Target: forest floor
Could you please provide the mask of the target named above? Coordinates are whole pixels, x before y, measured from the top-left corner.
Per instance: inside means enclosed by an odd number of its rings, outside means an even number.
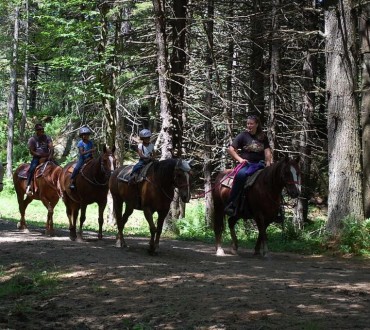
[[[244,329],[370,329],[370,260],[363,259],[300,255],[288,253],[271,253],[265,258],[253,257],[253,251],[241,248],[238,256],[229,255],[216,257],[213,245],[199,242],[162,239],[157,257],[147,254],[148,238],[127,237],[128,249],[115,248],[115,237],[106,235],[100,242],[95,232],[85,232],[85,242],[70,242],[67,230],[57,230],[55,237],[45,237],[42,228],[31,228],[28,233],[18,231],[14,223],[0,220],[0,285],[4,285],[16,274],[22,274],[24,282],[35,270],[57,274],[57,284],[50,295],[46,290],[26,295],[16,295],[0,300],[0,329],[195,329],[199,330]],[[224,252],[229,253],[230,249],[226,247]]]

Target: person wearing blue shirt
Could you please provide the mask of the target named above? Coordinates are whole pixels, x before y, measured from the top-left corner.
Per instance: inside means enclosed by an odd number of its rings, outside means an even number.
[[[74,169],[71,178],[70,190],[71,188],[72,190],[76,188],[75,183],[75,179],[80,170],[85,162],[92,158],[93,158],[93,153],[96,149],[93,144],[93,143],[90,139],[91,130],[87,127],[85,126],[81,128],[80,127],[79,135],[81,139],[82,140],[78,141],[77,146],[79,153],[79,158]]]

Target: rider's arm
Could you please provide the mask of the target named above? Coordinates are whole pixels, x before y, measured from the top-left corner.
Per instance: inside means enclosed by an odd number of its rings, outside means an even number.
[[[235,148],[234,147],[230,145],[227,150],[228,154],[236,161],[240,163],[248,162],[247,161],[247,160],[242,158],[237,152]]]

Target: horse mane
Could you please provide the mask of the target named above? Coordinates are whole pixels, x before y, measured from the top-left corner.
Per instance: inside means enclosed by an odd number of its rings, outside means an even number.
[[[159,161],[155,161],[153,162],[153,166],[151,168],[153,172],[153,174],[160,183],[165,185],[168,184],[169,186],[172,185],[173,176],[169,174],[173,173],[178,160],[173,158],[169,158],[171,159],[167,159]]]
[[[262,178],[264,184],[268,186],[275,187],[278,185],[281,185],[282,181],[282,175],[281,177],[282,170],[285,164],[285,159],[280,159],[280,160],[267,167],[262,171],[260,175]]]

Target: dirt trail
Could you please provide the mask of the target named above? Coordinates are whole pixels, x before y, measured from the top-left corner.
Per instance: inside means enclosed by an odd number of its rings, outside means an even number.
[[[268,259],[255,258],[250,250],[241,249],[239,256],[228,255],[224,257],[215,257],[213,245],[201,243],[162,239],[158,257],[149,256],[146,251],[148,238],[127,238],[128,249],[116,249],[114,236],[109,236],[98,242],[96,233],[86,233],[86,242],[81,243],[69,241],[67,230],[58,230],[54,238],[45,237],[41,228],[31,228],[30,233],[18,232],[14,224],[0,220],[0,248],[1,282],[8,280],[10,275],[20,270],[33,270],[57,271],[60,275],[60,289],[52,297],[40,295],[16,297],[12,300],[0,301],[0,329],[9,329],[211,329],[370,329],[370,260],[341,259],[318,256],[306,256],[283,253],[271,253]]]

